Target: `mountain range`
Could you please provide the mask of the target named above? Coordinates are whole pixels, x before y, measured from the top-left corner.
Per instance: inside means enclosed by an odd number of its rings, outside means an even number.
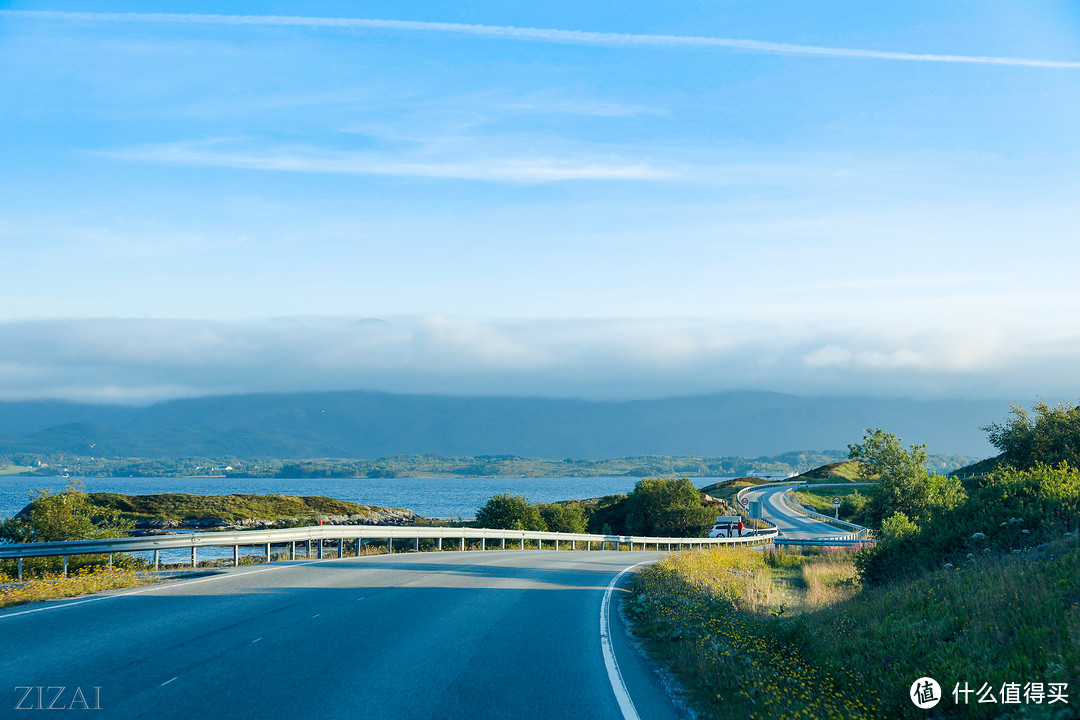
[[[511,455],[541,458],[605,458],[651,455],[691,456],[770,455],[796,449],[838,449],[861,440],[865,429],[879,427],[897,434],[908,443],[925,443],[929,452],[986,457],[995,454],[980,427],[1003,418],[1010,409],[1005,401],[929,401],[850,397],[811,398],[767,392],[732,392],[713,395],[630,401],[414,395],[353,391],[341,392],[236,395],[171,400],[144,407],[84,404],[56,401],[0,402],[0,455],[69,453],[83,456],[162,458],[190,457],[361,458],[427,454],[454,456]]]

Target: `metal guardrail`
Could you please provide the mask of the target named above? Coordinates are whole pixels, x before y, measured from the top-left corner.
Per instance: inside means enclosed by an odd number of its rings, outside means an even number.
[[[782,502],[793,510],[805,516],[840,528],[852,530],[848,537],[834,539],[862,542],[867,540],[871,531],[866,527],[829,517],[821,513],[807,509],[791,501],[789,495],[795,490],[792,488],[781,495]],[[819,487],[824,484],[815,484],[814,487]]]
[[[772,542],[776,546],[815,546],[822,547],[845,546],[852,546],[861,545],[870,541],[865,539],[843,538],[778,538]]]
[[[0,545],[0,559],[17,559],[20,580],[22,575],[22,558],[63,556],[66,575],[68,556],[153,551],[155,569],[159,567],[160,550],[191,548],[192,567],[198,564],[198,547],[233,547],[233,564],[239,564],[239,548],[264,545],[269,559],[273,545],[288,545],[291,559],[295,559],[296,542],[306,543],[309,557],[313,542],[318,544],[318,557],[323,558],[323,541],[337,541],[338,557],[342,557],[346,540],[355,540],[359,546],[364,540],[386,540],[389,551],[394,552],[394,540],[413,540],[413,550],[420,550],[420,539],[434,539],[440,551],[444,540],[458,540],[461,551],[466,549],[466,540],[481,540],[481,550],[486,550],[488,540],[499,541],[501,549],[505,549],[508,540],[524,550],[526,541],[536,541],[539,549],[549,542],[553,550],[560,550],[559,544],[569,542],[571,550],[575,550],[578,542],[586,543],[586,551],[598,543],[603,551],[611,543],[619,550],[621,545],[630,545],[629,549],[677,550],[729,545],[751,545],[770,542],[778,536],[775,529],[740,538],[683,538],[548,532],[500,529],[436,527],[331,525],[271,530],[220,532],[201,532],[189,534],[76,541]]]

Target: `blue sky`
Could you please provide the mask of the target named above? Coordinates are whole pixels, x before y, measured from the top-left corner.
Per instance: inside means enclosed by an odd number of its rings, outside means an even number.
[[[0,396],[138,402],[177,396],[269,390],[341,389],[627,398],[756,389],[798,393],[1013,399],[1077,397],[1080,360],[1080,171],[1080,6],[1070,2],[978,2],[892,4],[844,2],[394,3],[0,2],[0,242],[7,272],[0,288]]]

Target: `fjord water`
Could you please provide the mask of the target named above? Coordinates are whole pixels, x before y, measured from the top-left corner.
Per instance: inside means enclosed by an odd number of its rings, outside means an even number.
[[[320,495],[362,504],[410,509],[422,516],[444,518],[474,518],[477,508],[491,496],[500,493],[520,494],[533,502],[552,502],[561,500],[593,498],[616,493],[630,493],[639,477],[544,478],[360,478],[326,479],[165,477],[161,478],[91,478],[82,479],[87,492],[109,492],[136,495],[168,493],[215,494],[278,494],[304,496]],[[41,487],[56,492],[63,490],[71,480],[61,477],[0,477],[0,517],[10,517],[26,506],[30,492]],[[696,486],[703,487],[722,479],[714,477],[693,478]]]

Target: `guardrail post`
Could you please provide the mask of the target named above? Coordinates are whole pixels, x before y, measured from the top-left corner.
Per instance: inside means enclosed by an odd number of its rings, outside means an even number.
[[[523,536],[521,539],[520,537],[520,550],[524,550],[525,548],[525,540]]]
[[[310,539],[306,539],[306,546],[305,559],[310,559],[311,556],[312,544]]]
[[[481,549],[482,551],[486,550],[486,537],[482,537],[481,540]]]
[[[463,536],[460,540],[460,551],[465,551],[465,539]]]
[[[418,536],[415,540],[414,545],[414,550],[418,552],[420,548],[419,547],[420,539]]]
[[[238,544],[233,546],[234,551],[233,556],[233,563],[234,567],[239,566],[239,548]]]
[[[387,545],[388,547],[388,554],[392,554],[393,552],[393,539],[392,537],[388,537]]]
[[[438,549],[440,552],[443,548],[442,547],[442,542],[443,538],[440,536],[438,539]]]
[[[501,537],[500,540],[500,549],[505,550],[505,544],[506,540],[505,537]]]
[[[23,558],[17,558],[17,578],[20,583],[23,579]]]
[[[317,559],[323,559],[323,540],[320,536],[317,543]]]
[[[290,544],[290,560],[295,560],[296,550],[296,543],[294,539]]]
[[[553,542],[554,546],[554,550],[557,551],[559,550],[559,541],[557,537]]]
[[[66,578],[68,575],[68,558],[65,554],[63,557],[63,576]]]
[[[272,562],[271,542],[266,542],[266,562],[268,563]]]
[[[113,553],[109,553],[108,556],[108,569],[112,571],[113,565]]]
[[[344,557],[344,544],[345,538],[338,538],[338,557],[339,559]]]
[[[571,550],[576,550],[576,542],[575,540],[571,540]]]
[[[193,545],[191,554],[192,562],[192,567],[193,569],[197,567],[197,546]]]
[[[159,570],[160,550],[154,549],[154,569],[155,571]]]

